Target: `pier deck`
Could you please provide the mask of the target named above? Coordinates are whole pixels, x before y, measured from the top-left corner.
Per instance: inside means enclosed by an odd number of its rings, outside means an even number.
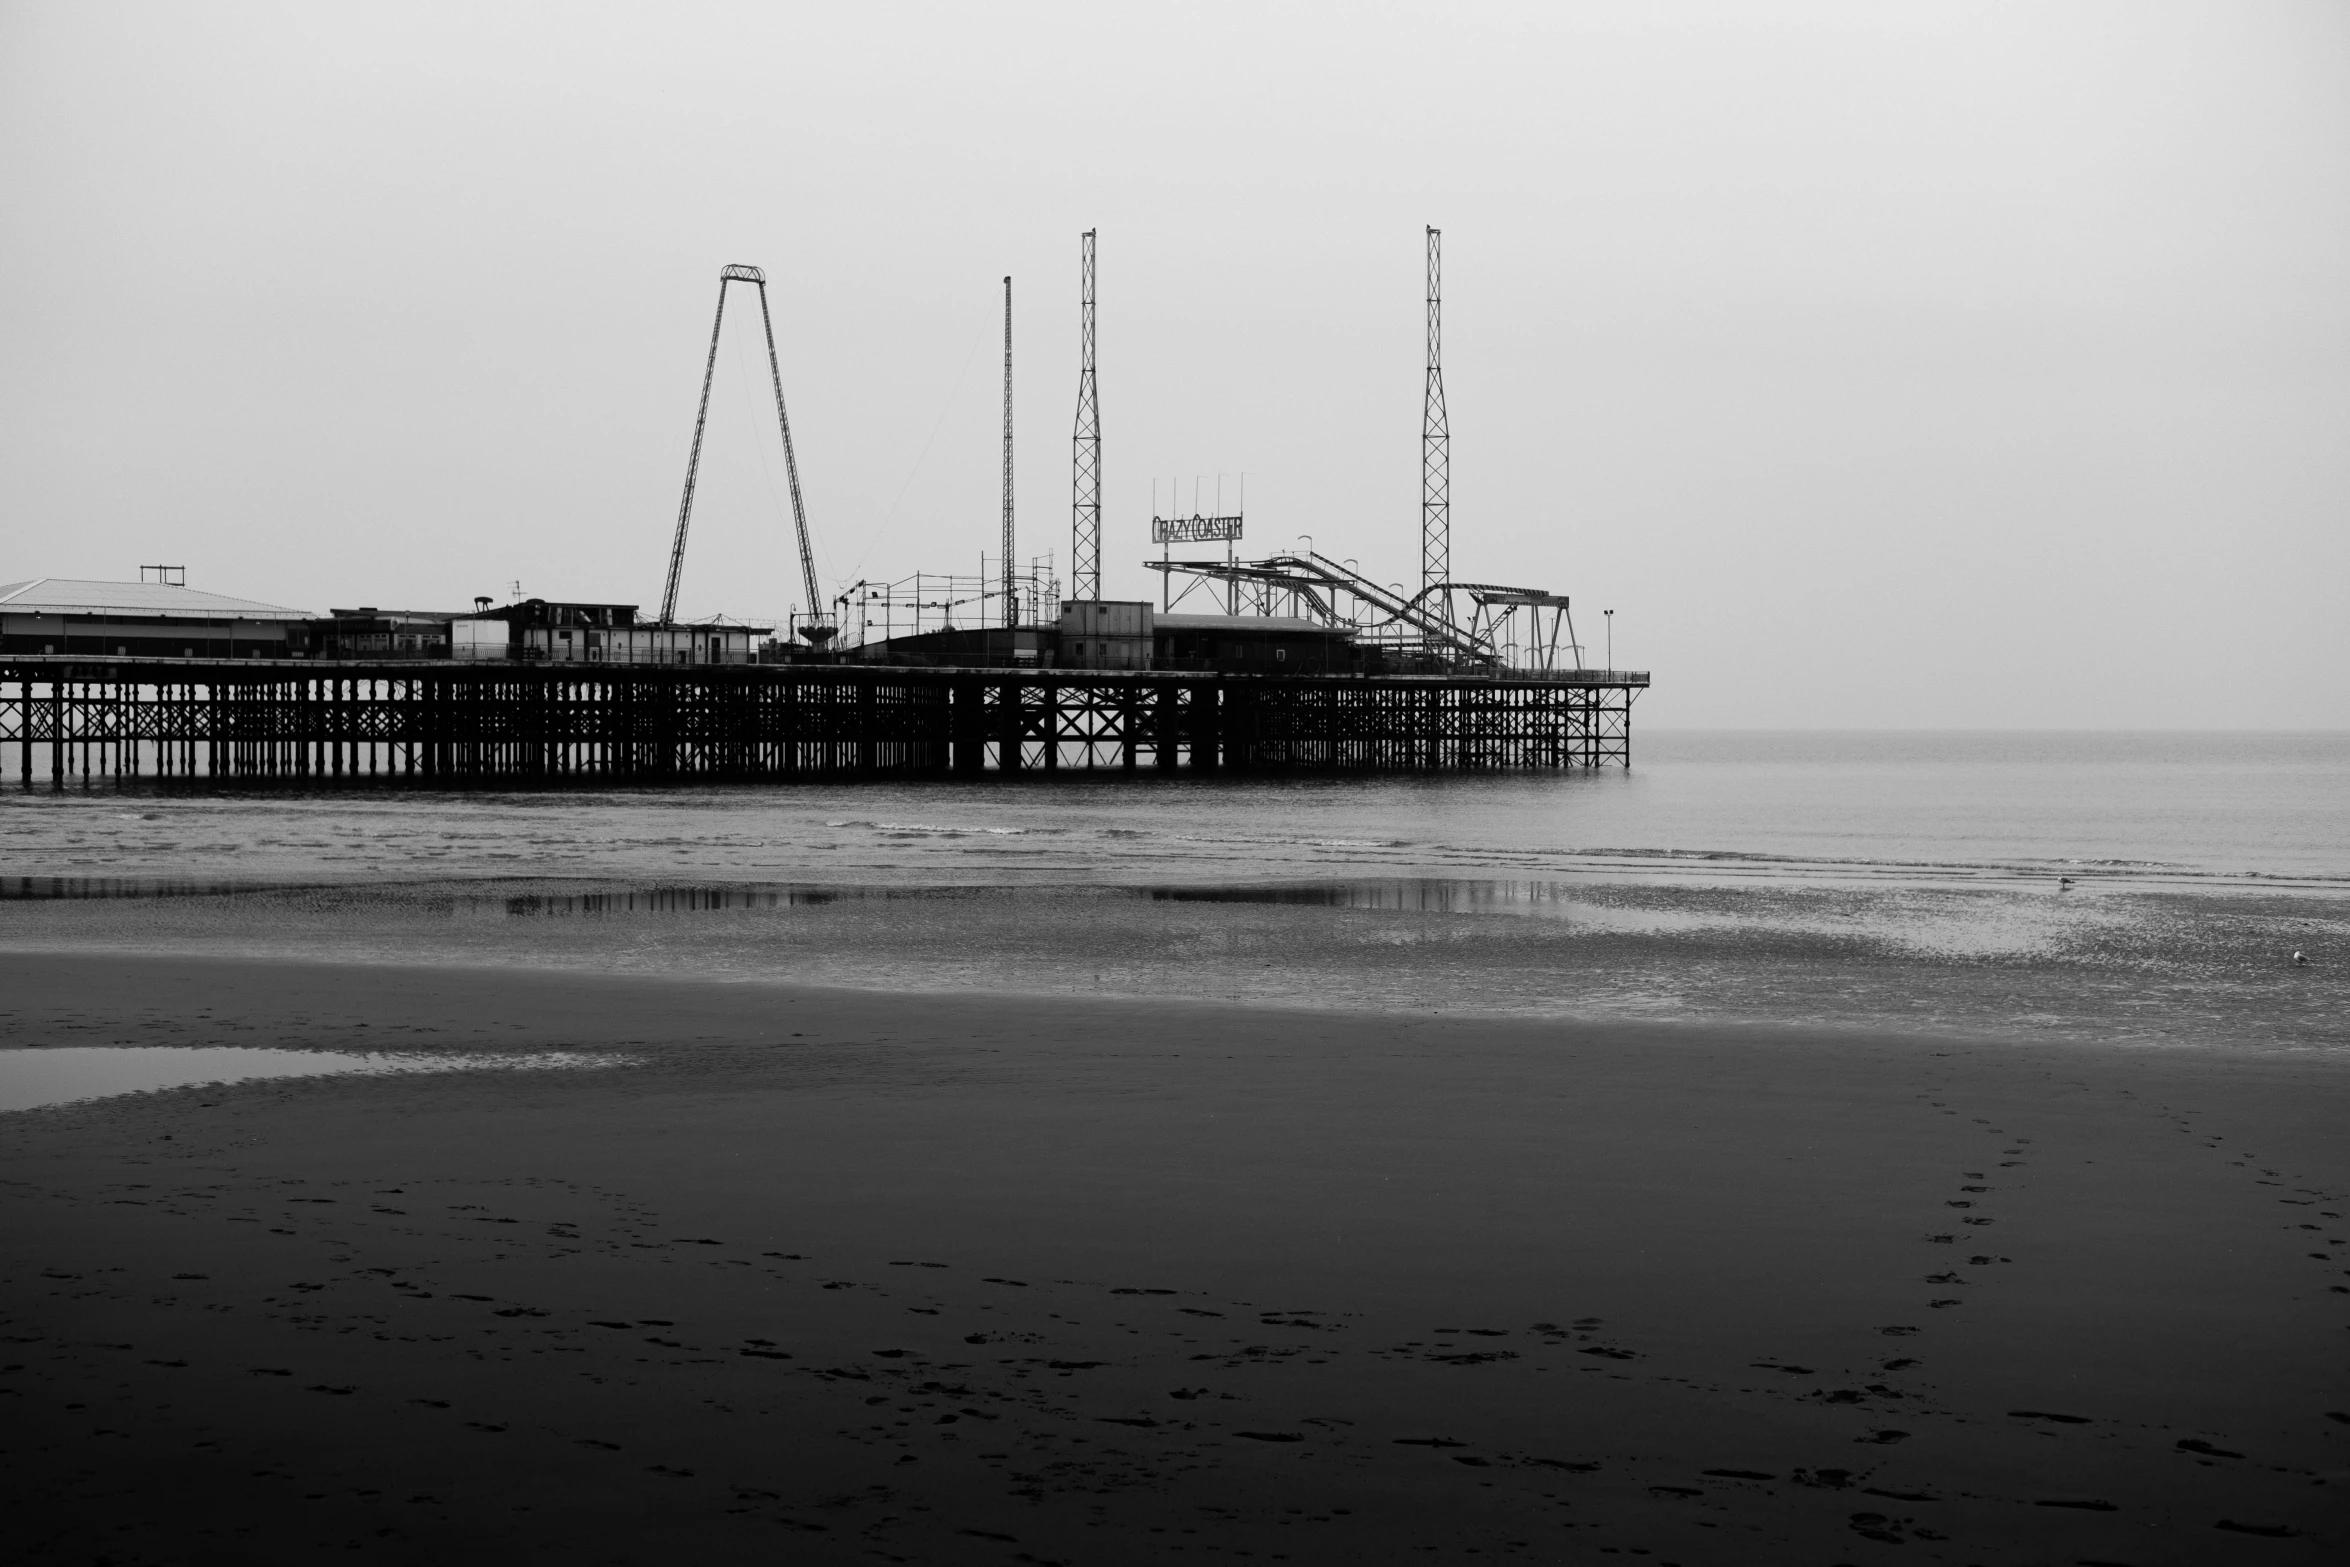
[[[1134,772],[1437,771],[1586,768],[1630,762],[1630,707],[1649,675],[1634,671],[1354,676],[813,665],[618,666],[590,664],[201,660],[12,655],[0,658],[0,778],[30,788],[114,778],[391,782],[841,778],[1106,770]]]

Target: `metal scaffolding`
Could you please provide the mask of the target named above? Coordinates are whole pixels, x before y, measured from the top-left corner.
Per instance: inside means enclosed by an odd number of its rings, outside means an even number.
[[[977,575],[924,573],[888,582],[859,580],[834,599],[834,622],[841,630],[840,647],[848,650],[896,637],[996,625],[1012,628],[1053,624],[1058,618],[1060,585],[1051,555],[1034,558],[1026,569],[1009,566],[991,572],[983,555]]]
[[[1096,374],[1095,231],[1088,229],[1082,236],[1081,292],[1081,369],[1073,443],[1072,595],[1079,600],[1100,598],[1101,480],[1101,439]]]
[[[1004,327],[1001,476],[1002,535],[1001,544],[1003,625],[1008,628],[1017,627],[1019,598],[1015,578],[1015,503],[1012,278],[1004,277]]]
[[[1437,228],[1426,228],[1426,354],[1423,433],[1422,558],[1421,587],[1424,597],[1451,579],[1449,497],[1449,427],[1442,373],[1441,288],[1441,234]],[[1431,608],[1449,622],[1452,608],[1449,599],[1438,593],[1431,599]]]

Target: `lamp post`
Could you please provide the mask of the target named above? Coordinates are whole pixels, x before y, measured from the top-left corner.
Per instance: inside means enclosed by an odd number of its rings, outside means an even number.
[[[1607,666],[1610,677],[1613,678],[1612,641],[1612,618],[1614,611],[1606,608],[1603,613],[1606,629]]]

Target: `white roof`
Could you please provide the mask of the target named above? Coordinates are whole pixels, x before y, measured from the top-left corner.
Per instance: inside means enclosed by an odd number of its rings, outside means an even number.
[[[330,607],[328,615],[340,618],[370,618],[445,621],[464,618],[474,618],[472,611],[406,609],[361,606],[357,607]]]
[[[143,618],[258,619],[309,619],[308,611],[155,583],[125,583],[69,579],[45,578],[0,586],[0,613],[41,614],[84,614],[112,612]]]

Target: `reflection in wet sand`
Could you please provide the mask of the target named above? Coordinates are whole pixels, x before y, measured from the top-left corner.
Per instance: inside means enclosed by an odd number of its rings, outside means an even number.
[[[0,904],[0,945],[56,951],[107,949],[353,962],[655,974],[905,991],[1158,996],[1298,1007],[1664,1020],[1744,1020],[2100,1039],[2331,1048],[2350,1043],[2332,954],[2350,948],[2350,909],[2337,897],[2290,891],[2179,894],[2043,881],[2020,887],[1758,885],[1476,877],[1371,877],[1134,886],[640,885],[531,878],[287,887],[130,886],[125,881],[18,885]]]
[[[0,1112],[25,1110],[119,1095],[274,1078],[496,1070],[548,1070],[613,1065],[623,1057],[565,1052],[539,1052],[519,1055],[350,1053],[233,1047],[62,1047],[0,1049]]]

